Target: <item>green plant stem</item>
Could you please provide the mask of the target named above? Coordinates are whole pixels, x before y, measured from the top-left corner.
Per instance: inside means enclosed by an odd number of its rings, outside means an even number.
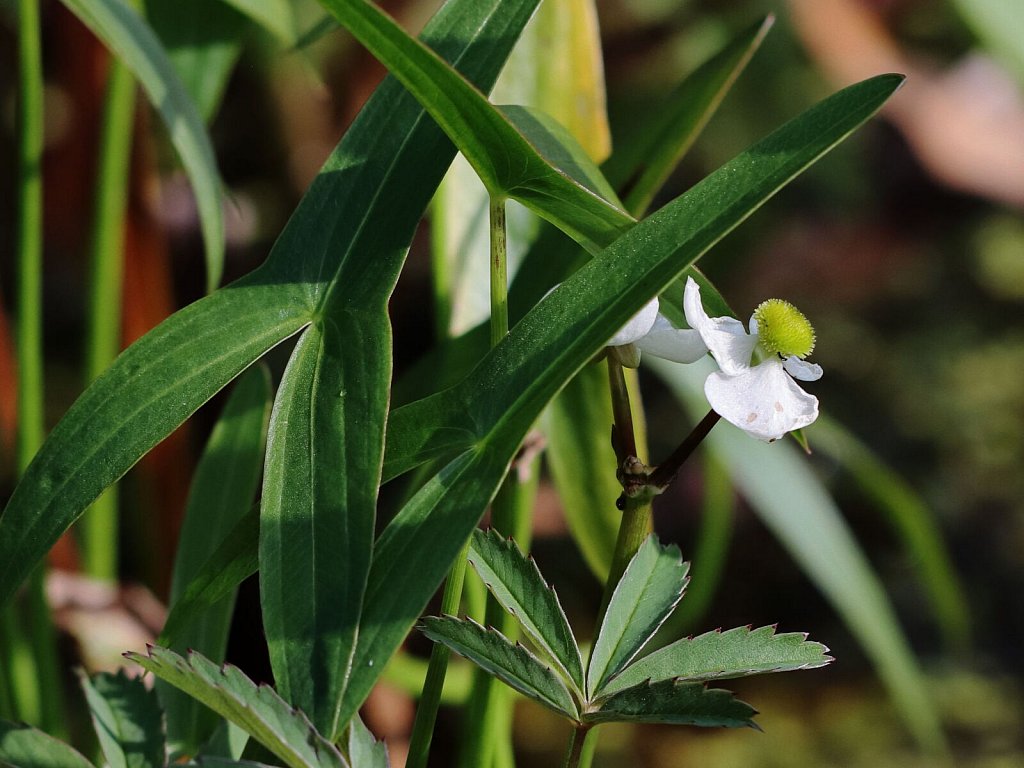
[[[91,383],[112,363],[119,351],[121,338],[121,300],[124,258],[124,239],[135,102],[135,83],[129,71],[116,60],[111,60],[108,78],[100,140],[91,249],[91,279],[85,366],[85,383]],[[117,577],[118,549],[118,533],[117,486],[111,486],[92,506],[79,525],[84,571],[92,577],[111,581]]]
[[[563,768],[578,768],[581,764],[581,759],[588,733],[590,732],[590,726],[578,725],[573,728],[567,749],[566,756],[563,762]]]
[[[17,475],[23,473],[44,441],[44,415],[42,329],[42,268],[43,246],[42,167],[44,129],[43,118],[43,82],[39,9],[36,0],[19,0],[19,58],[17,262],[17,325],[16,336],[18,377],[16,455]],[[6,698],[21,717],[58,736],[63,733],[63,713],[60,678],[55,636],[45,596],[45,568],[39,566],[30,576],[25,597],[27,621],[20,621],[21,607],[13,602],[2,611],[3,634],[1,666],[8,670]]]
[[[450,656],[450,650],[441,643],[435,643],[432,649],[423,689],[417,709],[411,736],[408,758],[406,764],[407,768],[425,768],[429,755],[429,750]],[[447,578],[441,604],[441,614],[454,615],[458,613],[464,579],[466,574],[468,549],[468,540],[451,568]]]
[[[425,683],[417,710],[410,742],[406,768],[425,768],[429,755],[430,745],[450,655],[449,650],[443,644],[435,643],[432,649]],[[490,229],[490,295],[491,304],[490,339],[492,349],[508,334],[507,267],[507,237],[504,199],[491,199],[489,207]],[[457,558],[447,578],[441,608],[443,614],[458,615],[467,566],[468,542]],[[482,716],[477,722],[484,723],[487,718]],[[498,497],[503,493],[499,488]],[[496,497],[495,506],[499,503]]]

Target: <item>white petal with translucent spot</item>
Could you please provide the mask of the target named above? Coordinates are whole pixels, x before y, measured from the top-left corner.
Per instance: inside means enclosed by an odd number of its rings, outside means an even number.
[[[724,373],[734,375],[749,369],[751,356],[757,341],[757,336],[748,335],[742,323],[736,319],[727,317],[712,318],[707,315],[702,306],[699,287],[692,278],[688,278],[684,293],[684,311],[688,325],[698,332]]]
[[[711,407],[725,419],[754,437],[767,441],[775,440],[788,432],[808,425],[816,419],[818,414],[818,400],[801,389],[787,374],[780,359],[769,359],[738,375],[730,375],[720,372],[711,373],[705,381],[705,394]]]

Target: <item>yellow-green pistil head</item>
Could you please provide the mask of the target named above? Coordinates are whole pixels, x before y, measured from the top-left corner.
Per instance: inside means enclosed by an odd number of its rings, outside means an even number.
[[[768,353],[804,358],[813,351],[816,339],[813,327],[804,315],[790,303],[779,299],[768,299],[760,304],[754,311],[753,316],[757,324],[760,344]]]

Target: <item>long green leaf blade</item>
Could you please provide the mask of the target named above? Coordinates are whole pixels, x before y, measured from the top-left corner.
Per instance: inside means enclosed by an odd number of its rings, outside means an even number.
[[[483,95],[432,51],[408,36],[395,22],[365,0],[324,0],[324,4],[419,100],[460,149],[493,195],[512,197],[569,233],[588,248],[597,251],[626,229],[634,220],[621,209],[551,165],[538,151]]]
[[[593,647],[587,669],[587,689],[590,699],[599,696],[606,681],[623,669],[651,638],[682,597],[688,580],[689,563],[684,563],[677,545],[662,547],[653,533],[643,543],[627,567],[611,597]]]
[[[277,37],[282,44],[287,45],[293,44],[295,40],[295,21],[293,8],[288,0],[222,0],[226,3],[252,19]]]
[[[835,504],[801,456],[789,444],[763,444],[724,424],[710,434],[705,442],[730,469],[734,482],[761,518],[835,608],[877,668],[892,697],[917,739],[929,748],[942,751],[945,741],[935,708],[916,661],[881,584]],[[683,402],[704,413],[703,384],[711,365],[667,366],[654,361],[653,367]]]
[[[32,768],[94,768],[88,760],[70,746],[40,730],[24,724],[16,724],[0,720],[0,764],[15,766],[32,766]]]
[[[109,370],[88,388],[55,427],[14,492],[0,521],[0,604],[6,601],[40,558],[98,495],[128,470],[142,456],[263,353],[307,324],[309,315],[301,288],[264,282],[259,272],[179,311],[123,353]]]
[[[592,357],[633,314],[795,176],[848,135],[880,107],[904,79],[900,75],[883,75],[844,89],[775,131],[632,229],[549,294],[513,330],[461,383],[439,394],[397,409],[389,419],[384,478],[390,478],[435,457],[453,454],[514,421],[521,428],[520,414],[537,413],[577,370]]]
[[[160,114],[192,184],[199,214],[207,262],[207,285],[210,292],[219,284],[223,266],[224,232],[221,198],[221,183],[214,154],[201,117],[159,41],[145,21],[122,0],[62,0],[85,23],[135,76]]]
[[[106,761],[110,768],[164,768],[167,761],[167,750],[164,733],[163,713],[154,690],[147,688],[141,679],[128,677],[123,670],[116,674],[99,674],[91,679],[82,672],[80,679],[97,736]]]
[[[495,630],[488,630],[470,620],[447,617],[424,617],[422,630],[431,640],[442,643],[457,653],[469,659],[519,692],[562,715],[575,720],[579,718],[579,710],[568,690],[556,674],[520,645],[514,644]]]
[[[678,682],[667,680],[658,683],[650,684],[645,683],[619,692],[603,703],[599,711],[586,715],[585,720],[590,723],[629,722],[691,725],[707,727],[757,727],[752,718],[757,712],[751,706],[735,698],[731,692],[720,689],[708,689],[702,683]]]
[[[527,633],[560,668],[574,684],[579,695],[584,691],[582,660],[566,616],[554,591],[544,580],[535,562],[523,555],[511,539],[505,539],[492,528],[489,532],[474,531],[468,560],[487,587],[506,611],[514,616]]]
[[[198,651],[217,663],[224,660],[236,589],[230,588],[213,603],[205,603],[201,615],[193,613],[188,625],[180,625],[182,613],[177,606],[204,569],[220,580],[232,573],[233,553],[221,551],[223,546],[235,547],[245,542],[244,526],[255,527],[256,520],[247,521],[247,515],[253,506],[261,472],[271,401],[271,386],[267,367],[260,365],[249,370],[239,378],[209,439],[194,474],[178,544],[171,586],[171,613],[163,633],[176,632],[174,644],[167,646],[179,652],[189,649]],[[219,720],[193,699],[169,687],[160,691],[166,713],[168,737],[175,752],[195,753],[212,735]],[[220,551],[222,559],[212,559]]]
[[[186,659],[167,649],[151,645],[148,655],[129,653],[124,655],[166,682],[193,696],[219,714],[240,727],[291,768],[346,768],[342,757],[333,744],[319,734],[302,712],[289,705],[267,685],[258,686],[236,667],[229,665],[219,666],[197,653],[190,653]]]
[[[442,393],[393,411],[389,419],[384,478],[392,477],[432,457],[458,454],[408,502],[376,542],[353,668],[342,711],[351,714],[360,706],[384,664],[406,635],[493,496],[523,437],[552,397],[640,307],[788,181],[867,119],[903,81],[893,74],[869,80],[838,93],[780,129],[643,222],[542,300],[462,383]]]
[[[728,679],[766,673],[818,668],[831,662],[832,658],[826,655],[828,648],[819,643],[808,641],[805,633],[776,634],[773,626],[768,626],[753,630],[747,626],[724,631],[711,631],[694,638],[684,638],[632,663],[604,687],[602,695],[612,694],[647,681],[654,682],[671,679],[690,681],[706,681],[716,679]]]

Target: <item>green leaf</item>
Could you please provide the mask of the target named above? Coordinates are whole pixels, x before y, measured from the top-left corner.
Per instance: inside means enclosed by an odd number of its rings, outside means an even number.
[[[684,563],[677,545],[662,547],[654,534],[648,536],[628,565],[611,597],[592,649],[587,671],[587,691],[591,700],[599,695],[606,681],[623,669],[651,638],[682,597],[688,580],[689,563]]]
[[[395,135],[394,125],[375,125],[376,134],[368,134],[363,121],[352,127],[358,140],[351,162],[404,166],[406,177],[387,176],[388,187],[377,194],[370,216],[342,224],[353,227],[352,240],[322,297],[323,314],[297,345],[277,397],[268,446],[261,524],[260,573],[263,615],[275,678],[283,696],[309,712],[316,726],[336,737],[353,712],[338,708],[346,683],[370,563],[391,373],[391,331],[387,306],[418,220],[453,151],[407,95],[393,82],[394,90],[384,91],[388,99],[404,99],[409,121],[422,119],[422,145]],[[457,3],[447,6],[425,31],[476,78],[492,82],[536,0],[497,4]],[[332,200],[329,205],[344,208],[345,200]]]
[[[617,188],[628,183],[628,192],[623,192],[626,209],[635,215],[645,212],[658,191],[692,145],[763,41],[775,18],[770,15],[741,32],[731,42],[682,81],[666,99],[656,115],[650,120],[631,120],[629,135],[617,140],[615,152],[602,169]]]
[[[497,489],[521,441],[551,398],[640,307],[782,186],[870,116],[903,81],[895,75],[868,80],[836,94],[769,136],[633,229],[537,304],[461,383],[441,393],[393,411],[389,416],[384,478],[390,478],[433,457],[457,455],[416,494],[385,529],[376,543],[351,676],[342,713],[354,713],[433,593]]]
[[[588,361],[631,316],[786,183],[851,132],[872,114],[902,82],[901,75],[884,75],[844,89],[771,134],[632,229],[546,296],[518,323],[504,341],[488,353],[468,377],[446,391],[395,410],[389,419],[384,478],[391,478],[428,460],[461,451],[505,428],[521,436],[547,402],[584,363]]]
[[[7,765],[17,768],[24,766],[34,768],[94,768],[90,762],[70,746],[44,732],[24,724],[16,724],[0,720],[0,764]]]
[[[399,84],[389,79],[377,90],[318,175],[273,248],[267,263],[252,274],[179,312],[134,344],[72,407],[52,433],[0,516],[0,605],[6,601],[33,566],[101,491],[128,470],[140,457],[263,352],[310,323],[346,263],[344,275],[356,299],[358,286],[377,277],[386,257],[400,261],[430,196],[456,150]],[[492,81],[537,0],[502,2],[450,2],[428,27],[429,38],[474,77]],[[347,406],[359,413],[352,389]],[[381,285],[372,297],[379,303]],[[369,153],[379,161],[366,162]]]
[[[585,715],[585,721],[590,723],[629,722],[692,725],[707,727],[751,727],[759,730],[751,718],[758,712],[744,702],[734,698],[731,692],[720,689],[708,689],[702,683],[666,681],[650,684],[644,683],[617,693],[602,704],[600,710]]]
[[[612,694],[645,682],[657,682],[670,679],[689,681],[704,681],[716,679],[728,679],[766,673],[818,668],[831,662],[832,658],[826,655],[828,648],[819,643],[807,641],[805,633],[776,634],[773,625],[753,630],[748,627],[711,631],[694,638],[684,638],[634,662],[609,681],[600,695]]]
[[[378,473],[383,449],[381,441],[387,406],[386,384],[390,376],[390,349],[379,328],[388,321],[365,314],[344,313],[309,327],[296,346],[276,398],[267,453],[260,532],[260,571],[263,618],[275,681],[283,697],[308,711],[314,724],[325,733],[333,733],[345,724],[337,720],[337,707],[352,655],[373,542]],[[349,396],[360,408],[349,408]]]
[[[135,76],[162,117],[194,190],[206,252],[208,290],[212,291],[219,283],[223,266],[224,238],[220,179],[213,150],[203,124],[203,120],[153,31],[137,13],[121,0],[62,0],[65,4],[113,53]]]
[[[157,644],[169,647],[181,645],[180,638],[188,628],[211,608],[231,597],[244,580],[258,571],[259,507],[254,504],[247,512],[223,538],[208,559],[203,563],[170,610]]]
[[[531,638],[551,661],[556,664],[572,683],[581,698],[584,689],[582,659],[564,612],[555,593],[544,580],[532,558],[525,557],[511,539],[505,539],[496,531],[492,529],[487,532],[479,530],[474,531],[468,560],[500,605],[517,620]]]
[[[353,768],[390,768],[390,763],[387,748],[383,740],[377,741],[358,715],[349,722],[348,749],[349,762]]]
[[[568,690],[558,676],[522,646],[511,642],[497,631],[485,629],[471,620],[463,620],[452,617],[424,617],[421,630],[431,640],[442,643],[457,653],[469,659],[522,694],[566,717],[575,720],[579,719],[579,709]]]
[[[294,43],[296,34],[294,12],[289,0],[222,0],[253,20],[277,37],[282,44],[289,45]]]
[[[263,353],[309,322],[301,285],[278,285],[264,279],[260,271],[176,313],[119,356],[114,365],[86,390],[55,427],[16,488],[0,521],[0,603],[6,601],[40,558],[103,489],[122,476],[136,461]]]
[[[265,441],[270,412],[271,386],[267,367],[260,365],[244,373],[238,380],[209,439],[194,474],[178,543],[171,588],[171,612],[163,631],[164,636],[175,632],[175,640],[168,647],[179,652],[192,648],[217,662],[223,661],[235,598],[234,586],[244,578],[235,564],[237,548],[255,539],[253,534],[259,523],[251,511],[262,470]],[[167,715],[167,734],[174,750],[195,754],[201,744],[210,738],[219,720],[194,700],[167,687],[159,692]],[[201,592],[188,593],[204,570],[216,582],[229,588],[214,602]],[[179,603],[187,595],[194,608],[184,624]]]
[[[936,517],[916,491],[863,443],[836,421],[822,414],[814,425],[813,433],[815,450],[835,460],[879,510],[888,515],[890,523],[901,538],[910,555],[909,560],[917,570],[948,644],[954,649],[963,650],[969,643],[970,615],[967,597],[953,565]]]
[[[421,102],[469,161],[493,197],[511,197],[570,234],[588,249],[596,252],[628,228],[633,221],[621,208],[587,189],[562,170],[554,168],[502,113],[493,107],[484,96],[431,50],[410,37],[387,16],[365,0],[324,0],[324,4],[343,25],[384,64]]]
[[[243,729],[291,768],[345,768],[344,761],[334,745],[318,733],[303,713],[289,705],[267,685],[258,686],[236,667],[229,665],[219,666],[197,653],[189,653],[186,659],[167,649],[150,645],[148,655],[127,652],[126,657],[153,673],[157,677],[187,693]]]
[[[836,610],[876,666],[893,699],[918,741],[931,750],[943,751],[945,741],[935,708],[918,666],[880,582],[836,506],[802,455],[790,445],[780,442],[769,445],[758,441],[725,423],[713,430],[704,443],[729,467],[734,483],[780,542]],[[703,381],[713,368],[709,361],[686,366],[663,365],[655,359],[651,366],[693,413],[705,413],[707,405],[703,395]]]
[[[220,0],[145,0],[146,18],[163,45],[169,58],[188,93],[205,121],[209,122],[217,112],[231,73],[242,50],[243,39],[251,27],[250,20]]]
[[[81,671],[79,676],[102,752],[110,768],[164,768],[167,761],[167,749],[165,741],[163,714],[155,691],[147,688],[140,678],[129,678],[122,669],[116,674],[102,673],[90,678]]]

